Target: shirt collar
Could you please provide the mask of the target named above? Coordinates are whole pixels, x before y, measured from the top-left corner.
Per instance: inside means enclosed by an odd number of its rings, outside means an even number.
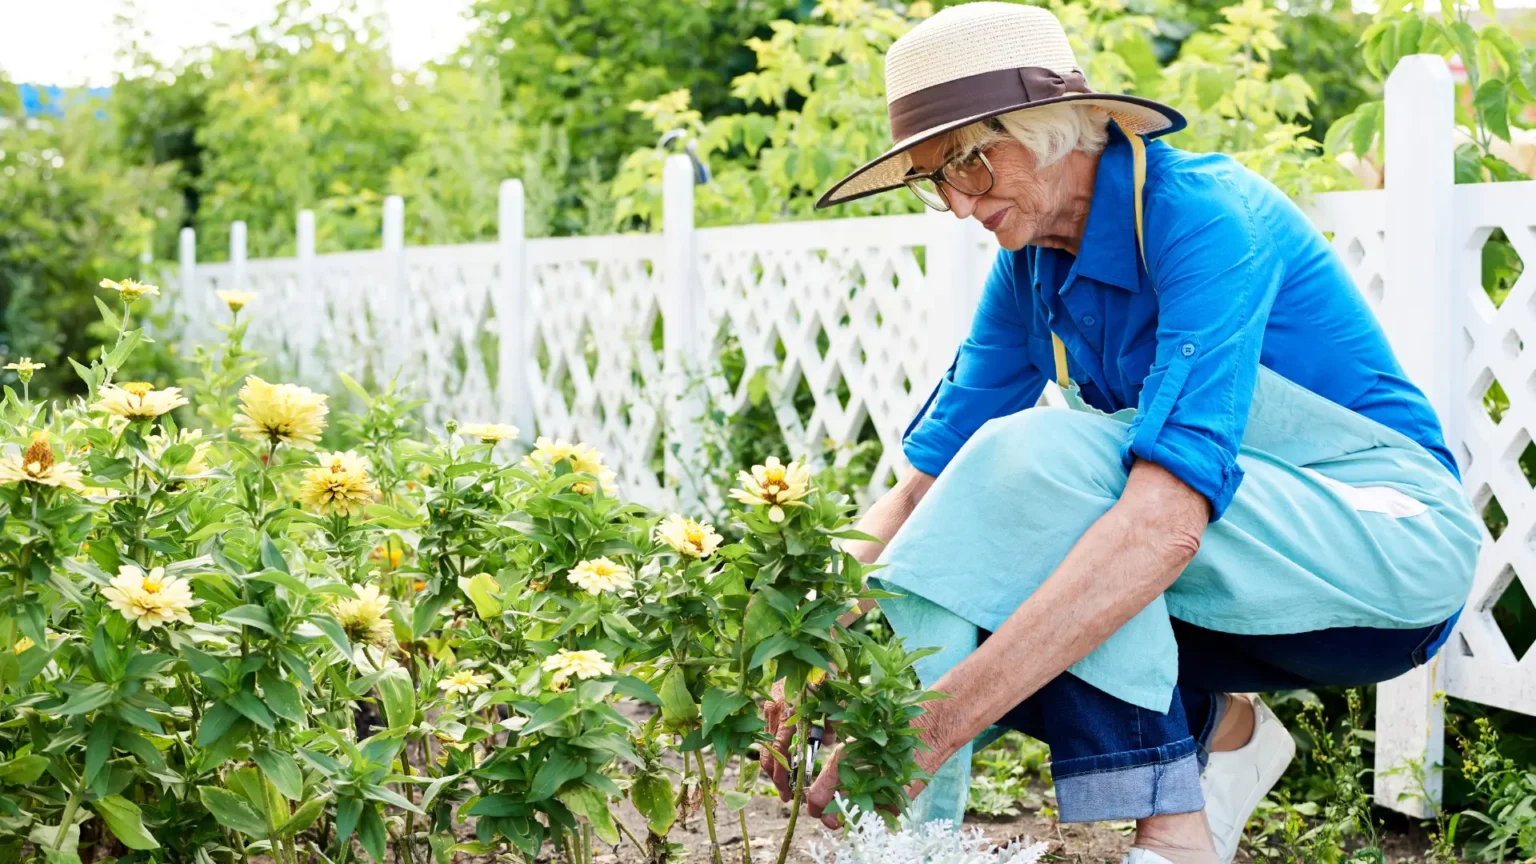
[[[1090,208],[1076,262],[1076,273],[1133,293],[1140,293],[1133,194],[1134,180],[1131,147],[1116,124],[1111,123],[1108,128],[1108,138],[1098,163]]]

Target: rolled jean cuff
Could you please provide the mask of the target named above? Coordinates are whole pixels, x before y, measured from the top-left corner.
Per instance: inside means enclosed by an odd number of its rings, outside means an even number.
[[[1155,748],[1052,762],[1052,769],[1060,822],[1124,821],[1162,815],[1201,811],[1205,807],[1200,784],[1201,769],[1193,737]]]

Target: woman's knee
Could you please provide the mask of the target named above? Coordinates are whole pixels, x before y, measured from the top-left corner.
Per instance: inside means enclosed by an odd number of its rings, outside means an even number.
[[[1010,478],[1039,477],[1072,487],[1100,489],[1112,495],[1119,495],[1128,474],[1121,454],[1125,425],[1108,418],[1068,409],[1040,407],[987,421],[956,457],[956,461]]]

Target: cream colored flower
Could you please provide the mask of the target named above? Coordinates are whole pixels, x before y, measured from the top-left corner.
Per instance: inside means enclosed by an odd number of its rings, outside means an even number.
[[[45,432],[35,432],[31,442],[22,455],[0,459],[0,485],[25,482],[43,486],[66,488],[78,493],[84,492],[83,478],[80,469],[67,461],[55,460],[53,449]]]
[[[118,281],[107,279],[102,279],[98,286],[118,291],[125,301],[130,302],[146,296],[158,296],[160,292],[157,286],[139,282],[133,279],[125,279]]]
[[[562,460],[568,462],[571,472],[590,475],[596,479],[606,495],[616,495],[615,472],[605,466],[598,450],[584,443],[572,444],[564,439],[553,440],[541,435],[536,441],[534,450],[524,459],[525,464],[535,467],[552,467]],[[593,483],[582,481],[571,484],[571,491],[587,496],[593,492]]]
[[[36,371],[46,368],[46,364],[33,362],[31,358],[24,356],[18,361],[7,364],[4,369],[17,372],[19,380],[24,384],[28,384]]]
[[[272,384],[252,375],[239,392],[242,413],[235,415],[235,430],[251,439],[288,444],[303,449],[311,449],[326,425],[325,418],[328,412],[327,396],[293,384]]]
[[[439,682],[439,688],[448,696],[472,695],[486,688],[492,680],[491,676],[487,674],[478,674],[470,670],[460,670]]]
[[[460,428],[459,432],[466,437],[479,439],[483,443],[489,443],[493,444],[505,439],[515,439],[520,431],[517,427],[505,424],[480,424],[467,424]]]
[[[22,635],[12,648],[14,654],[21,654],[35,646],[34,640]]]
[[[633,576],[627,568],[604,557],[580,562],[568,572],[568,578],[571,583],[593,595],[615,592],[627,589],[633,585]]]
[[[179,388],[172,387],[156,391],[152,385],[144,382],[132,382],[119,386],[110,384],[101,388],[99,401],[91,406],[93,410],[104,411],[114,415],[135,420],[152,419],[187,404],[188,400],[181,395]]]
[[[154,568],[147,573],[136,565],[123,565],[108,587],[101,590],[110,607],[121,612],[128,621],[137,623],[140,630],[147,630],[174,620],[188,625],[194,623],[188,610],[201,602],[192,598],[189,583],[184,579],[166,576],[163,568]]]
[[[179,429],[174,444],[186,444],[193,447],[193,454],[179,469],[180,474],[190,476],[200,475],[208,470],[206,458],[211,448],[211,443],[202,440],[202,429]],[[145,437],[150,455],[158,461],[172,444],[162,431]]]
[[[361,513],[366,505],[373,502],[378,491],[369,477],[369,462],[350,451],[320,454],[318,467],[306,471],[299,492],[300,499],[305,505],[322,514],[349,517]]]
[[[365,585],[356,589],[357,598],[338,598],[332,603],[333,613],[351,640],[381,647],[387,647],[393,644],[393,624],[387,617],[391,599],[382,594],[377,586]]]
[[[256,295],[252,292],[229,289],[215,291],[216,297],[225,303],[231,312],[237,312],[254,300]]]
[[[614,668],[612,663],[599,651],[595,650],[568,651],[563,649],[545,659],[542,665],[543,670],[552,673],[552,685],[557,689],[563,688],[572,676],[583,680],[611,674]]]
[[[777,457],[769,457],[763,465],[754,466],[750,473],[745,471],[739,472],[738,480],[742,488],[730,490],[730,494],[735,500],[751,505],[769,507],[770,521],[777,523],[785,519],[784,506],[808,506],[801,500],[809,493],[810,475],[809,469],[798,462],[783,465]]]
[[[655,536],[678,553],[693,558],[708,558],[724,540],[711,525],[686,518],[679,514],[672,514],[662,521],[655,530]]]

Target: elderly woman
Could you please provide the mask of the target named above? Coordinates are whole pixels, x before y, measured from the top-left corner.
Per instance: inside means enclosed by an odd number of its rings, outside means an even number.
[[[894,148],[833,186],[822,207],[905,186],[928,206],[980,221],[1002,246],[959,354],[904,437],[912,471],[869,510],[860,527],[883,542],[854,547],[862,561],[881,560],[880,583],[904,595],[881,606],[909,647],[940,647],[920,670],[926,685],[950,698],[925,703],[922,768],[943,776],[989,728],[1016,728],[1048,743],[1062,821],[1138,820],[1130,863],[1231,861],[1249,815],[1291,761],[1293,741],[1262,701],[1233,693],[1382,682],[1426,662],[1444,642],[1469,591],[1481,535],[1431,405],[1403,373],[1375,319],[1325,239],[1275,187],[1224,156],[1188,153],[1148,139],[1183,128],[1177,111],[1145,99],[1089,91],[1058,21],[1041,8],[983,1],[944,9],[896,42],[887,53],[886,85]],[[933,780],[927,815],[963,814],[963,792]],[[837,787],[835,764],[812,784],[809,812],[820,816]],[[1060,385],[1069,409],[1034,407],[1051,379]],[[788,744],[783,700],[764,708],[771,731]],[[786,790],[786,771],[765,755],[767,772]]]

